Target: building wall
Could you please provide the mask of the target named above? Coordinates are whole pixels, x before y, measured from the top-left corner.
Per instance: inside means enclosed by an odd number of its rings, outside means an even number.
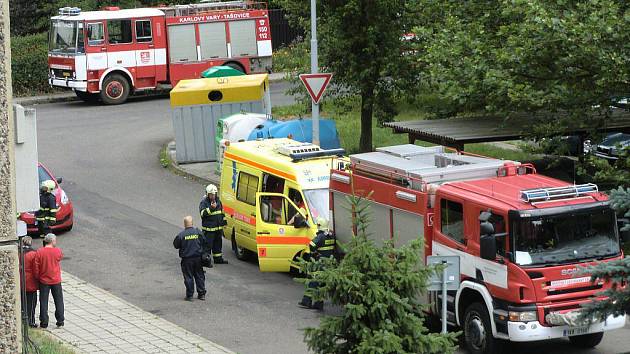
[[[0,353],[16,353],[21,352],[21,333],[19,283],[16,232],[15,191],[14,187],[13,154],[14,141],[11,102],[10,50],[9,7],[8,0],[2,0],[0,15]]]

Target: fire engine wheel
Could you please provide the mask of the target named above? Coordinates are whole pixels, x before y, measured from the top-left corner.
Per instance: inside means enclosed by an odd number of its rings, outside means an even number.
[[[592,348],[598,345],[602,341],[604,333],[603,332],[595,333],[577,336],[573,336],[569,337],[570,342],[574,345],[578,347],[585,348]]]
[[[75,91],[76,96],[81,100],[87,103],[93,103],[98,102],[99,99],[99,95],[97,94],[87,92],[79,91]]]
[[[129,94],[130,88],[129,82],[122,75],[118,74],[110,74],[104,79],[100,95],[101,99],[105,104],[112,105],[120,104],[124,103],[127,99]]]
[[[476,302],[468,306],[465,312],[464,322],[463,326],[464,332],[464,339],[469,352],[473,354],[497,354],[501,352],[501,341],[493,337],[488,311],[484,304]]]
[[[227,66],[239,71],[245,73],[245,70],[242,65],[234,62],[229,62],[224,65]]]
[[[245,261],[249,259],[250,254],[249,250],[248,250],[241,246],[237,244],[235,234],[233,230],[232,233],[232,237],[231,241],[233,250],[237,259],[243,261]]]

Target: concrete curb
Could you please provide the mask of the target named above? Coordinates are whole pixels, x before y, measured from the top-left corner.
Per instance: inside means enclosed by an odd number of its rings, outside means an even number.
[[[78,97],[72,92],[68,93],[63,93],[46,95],[36,96],[31,96],[14,98],[13,103],[19,104],[23,106],[26,106],[38,104],[51,103],[66,102],[79,101]],[[269,75],[269,81],[272,83],[281,82],[286,80],[286,73],[273,73]],[[163,95],[164,93],[158,90],[157,92],[139,96],[133,96],[136,97],[148,97],[152,96]]]
[[[204,185],[211,184],[218,184],[220,181],[220,176],[217,176],[217,180],[213,180],[198,176],[187,171],[182,168],[176,163],[175,154],[176,154],[175,147],[175,141],[171,141],[164,145],[160,151],[160,154],[158,154],[158,159],[160,159],[161,152],[165,150],[169,156],[169,164],[165,167],[175,174],[189,179],[197,182]]]

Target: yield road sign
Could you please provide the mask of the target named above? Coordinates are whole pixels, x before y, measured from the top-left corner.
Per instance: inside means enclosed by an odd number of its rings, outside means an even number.
[[[315,104],[319,103],[331,79],[332,75],[331,73],[320,73],[316,74],[303,74],[299,75],[300,80],[302,81],[308,92],[312,100]]]

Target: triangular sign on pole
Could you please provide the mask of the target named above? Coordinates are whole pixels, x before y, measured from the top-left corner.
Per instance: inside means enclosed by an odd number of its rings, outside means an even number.
[[[299,75],[300,80],[302,81],[308,92],[312,100],[315,104],[319,103],[331,79],[332,75],[331,73],[320,73],[316,74],[303,74]]]

